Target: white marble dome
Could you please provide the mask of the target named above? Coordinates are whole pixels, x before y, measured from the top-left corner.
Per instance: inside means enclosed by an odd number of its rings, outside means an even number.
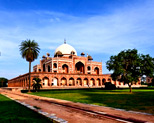
[[[77,54],[76,50],[70,45],[65,43],[61,45],[55,50],[54,55],[59,51],[64,55],[71,55],[73,51],[74,53],[72,54],[77,55]]]

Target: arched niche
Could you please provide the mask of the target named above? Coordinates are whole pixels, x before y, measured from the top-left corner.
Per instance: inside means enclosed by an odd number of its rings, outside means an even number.
[[[62,64],[63,73],[68,73],[69,69],[68,65],[64,64],[63,66]]]
[[[75,65],[75,69],[76,73],[85,73],[85,67],[83,63],[81,62],[77,62]]]

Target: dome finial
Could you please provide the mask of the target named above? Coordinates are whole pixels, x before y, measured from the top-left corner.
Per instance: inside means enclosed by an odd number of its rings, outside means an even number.
[[[54,54],[56,54],[56,52],[60,51],[63,55],[64,56],[70,56],[72,51],[76,52],[72,54],[76,55],[74,56],[77,56],[77,52],[76,51],[71,45],[67,44],[63,44],[61,45],[57,48],[56,49]]]
[[[64,44],[66,44],[66,39],[64,37]]]

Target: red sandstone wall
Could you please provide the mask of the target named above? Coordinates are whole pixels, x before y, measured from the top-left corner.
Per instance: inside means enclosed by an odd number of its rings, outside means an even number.
[[[50,87],[53,79],[53,78],[57,78],[58,80],[58,86],[61,86],[61,82],[64,80],[66,80],[66,85],[64,86],[69,86],[69,83],[70,79],[73,79],[74,83],[73,87],[74,86],[78,86],[78,80],[81,79],[81,85],[79,86],[84,86],[84,84],[87,80],[88,85],[91,85],[92,81],[94,84],[93,86],[100,86],[104,85],[104,82],[111,82],[117,86],[124,85],[123,83],[117,81],[113,81],[110,76],[110,74],[95,75],[89,74],[91,75],[87,74],[69,74],[59,73],[43,72],[34,72],[32,73],[31,74],[31,83],[33,79],[33,78],[38,77],[43,80],[45,79],[43,78],[48,78],[49,83]],[[29,81],[28,74],[24,74],[24,75],[17,77],[8,81],[8,87],[28,87],[29,83]],[[140,82],[138,82],[137,85],[140,85]],[[32,86],[32,83],[31,84]]]

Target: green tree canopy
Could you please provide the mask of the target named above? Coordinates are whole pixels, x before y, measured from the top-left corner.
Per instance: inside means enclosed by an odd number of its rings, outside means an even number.
[[[3,77],[1,77],[0,80],[0,87],[7,87],[7,85],[8,79]]]
[[[141,57],[141,71],[142,69],[141,73],[142,71],[141,75],[146,75],[150,77],[153,77],[154,75],[154,58],[150,57],[149,55],[145,55],[141,54],[140,59]]]
[[[135,82],[137,82],[142,75],[144,75],[152,77],[154,73],[154,59],[148,55],[138,54],[137,50],[135,49],[129,49],[127,50],[122,51],[118,54],[119,55],[111,56],[109,61],[107,61],[107,68],[110,72],[111,69],[113,72],[111,75],[111,76],[114,81],[117,80],[124,83],[129,85],[130,91],[131,93],[131,85]]]
[[[26,59],[27,62],[28,60],[29,64],[29,91],[30,93],[30,88],[31,80],[30,76],[31,70],[31,62],[33,62],[36,58],[37,60],[38,54],[39,56],[39,51],[40,49],[38,43],[33,40],[32,41],[29,39],[26,40],[22,42],[21,41],[20,50],[22,57]]]
[[[21,54],[24,59],[25,57],[28,62],[32,62],[36,59],[37,59],[39,52],[40,49],[38,43],[33,40],[32,41],[29,39],[26,40],[22,42],[21,43],[20,48]]]

